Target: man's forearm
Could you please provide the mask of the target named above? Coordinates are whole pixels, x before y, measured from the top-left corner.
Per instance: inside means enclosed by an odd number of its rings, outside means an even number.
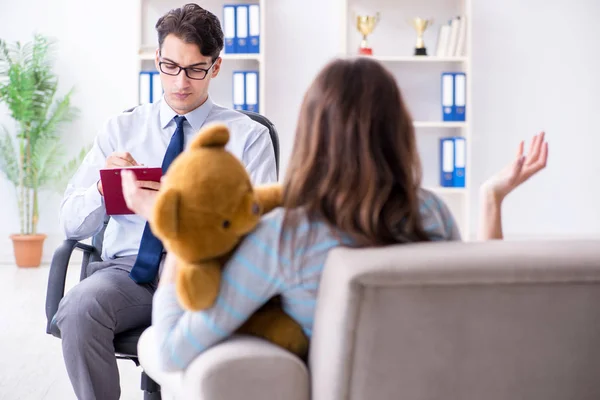
[[[484,189],[482,189],[480,193],[481,204],[480,207],[480,217],[479,240],[486,240],[503,239],[502,224],[501,212],[502,200],[492,194]]]
[[[69,188],[61,206],[60,215],[60,221],[64,232],[67,238],[79,240],[92,236],[101,229],[104,221],[105,213],[102,197],[98,192],[95,184],[87,189],[79,189]]]

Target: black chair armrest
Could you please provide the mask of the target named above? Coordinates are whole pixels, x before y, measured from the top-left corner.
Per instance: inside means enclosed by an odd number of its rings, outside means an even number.
[[[80,279],[85,278],[85,270],[90,259],[90,257],[99,258],[98,252],[93,246],[82,243],[75,240],[65,240],[59,248],[54,252],[50,267],[47,290],[45,307],[47,320],[47,328],[46,332],[49,334],[57,335],[56,328],[52,325],[52,320],[58,309],[59,304],[64,295],[67,270],[73,250],[77,248],[83,251],[83,258]]]

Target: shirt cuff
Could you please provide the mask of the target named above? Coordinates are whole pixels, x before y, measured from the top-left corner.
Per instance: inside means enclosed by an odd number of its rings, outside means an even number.
[[[84,203],[92,205],[94,210],[104,205],[104,198],[98,190],[97,183],[95,183],[85,191],[84,198],[85,199]]]

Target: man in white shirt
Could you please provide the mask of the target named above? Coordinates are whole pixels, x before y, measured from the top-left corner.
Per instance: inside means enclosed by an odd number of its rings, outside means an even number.
[[[164,92],[164,98],[154,104],[146,104],[110,119],[99,133],[92,148],[66,189],[60,212],[61,223],[67,238],[80,240],[92,236],[102,229],[106,213],[103,196],[104,190],[99,179],[99,169],[141,165],[162,166],[163,171],[203,125],[218,121],[226,123],[232,132],[227,147],[246,167],[254,184],[277,181],[274,149],[267,129],[241,113],[214,104],[208,93],[210,81],[218,75],[222,61],[219,55],[223,47],[223,32],[216,16],[194,4],[188,4],[179,9],[172,10],[158,20],[156,26],[159,42],[155,62],[160,74]],[[114,352],[113,340],[115,334],[151,323],[152,297],[156,288],[159,265],[165,252],[161,243],[152,234],[144,219],[137,215],[111,216],[105,232],[101,263],[90,264],[88,277],[68,292],[61,302],[55,320],[61,332],[64,359],[71,382],[78,399],[118,399],[120,395],[119,375]],[[160,184],[152,182],[143,182],[148,197],[154,197]]]

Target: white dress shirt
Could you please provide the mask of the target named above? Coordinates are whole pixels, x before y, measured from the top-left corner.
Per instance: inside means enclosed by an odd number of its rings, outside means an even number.
[[[132,112],[124,113],[110,119],[97,135],[92,148],[67,186],[61,206],[60,215],[60,222],[67,238],[79,240],[89,238],[101,230],[106,215],[103,198],[97,188],[100,169],[105,167],[106,160],[112,152],[129,152],[139,165],[160,167],[168,145],[176,127],[176,122],[172,119],[177,115],[163,99],[155,103],[138,106]],[[185,116],[184,128],[185,146],[189,145],[190,141],[204,124],[215,122],[224,122],[230,129],[230,140],[226,148],[244,164],[254,184],[277,182],[275,158],[273,145],[267,128],[239,112],[214,104],[209,97],[205,103]],[[146,220],[136,215],[116,215],[111,217],[104,235],[102,258],[107,259],[137,254]]]

